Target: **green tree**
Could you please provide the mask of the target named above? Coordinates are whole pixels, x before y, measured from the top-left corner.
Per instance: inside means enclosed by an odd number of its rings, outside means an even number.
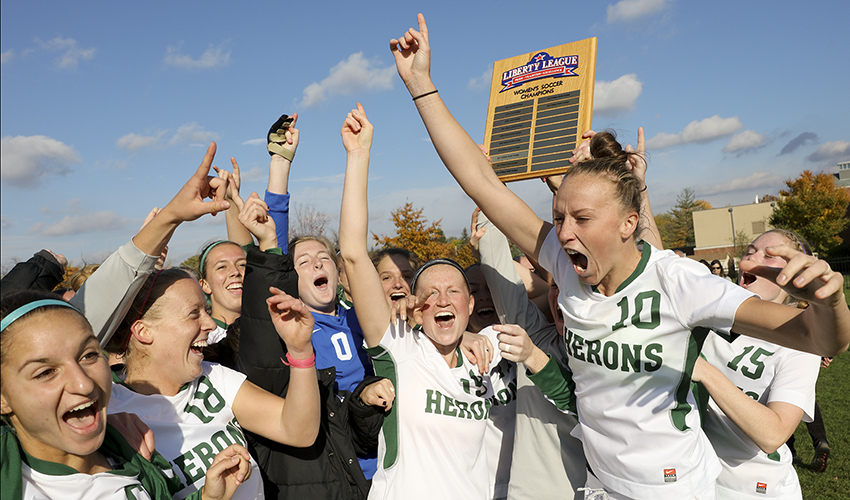
[[[665,248],[675,248],[695,245],[695,240],[693,218],[693,211],[711,209],[712,207],[707,201],[696,199],[693,189],[685,188],[677,197],[677,202],[669,212],[656,216],[655,219]]]
[[[198,270],[200,255],[197,254],[192,256],[181,262],[180,267],[186,267]]]
[[[821,255],[828,255],[830,251],[840,245],[843,239],[837,235],[850,224],[846,216],[850,198],[847,191],[835,185],[834,177],[825,173],[815,174],[806,169],[798,178],[786,180],[787,190],[780,190],[781,199],[776,202],[776,208],[768,221],[771,225],[796,232],[808,240],[813,250]]]

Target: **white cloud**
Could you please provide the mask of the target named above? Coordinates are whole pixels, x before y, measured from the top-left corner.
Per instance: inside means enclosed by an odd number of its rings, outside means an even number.
[[[722,118],[718,115],[699,121],[693,121],[689,124],[679,133],[674,134],[660,133],[646,142],[646,149],[661,149],[681,144],[692,143],[707,143],[722,137],[730,135],[744,127],[738,117]]]
[[[180,127],[172,138],[168,144],[173,145],[183,144],[196,145],[199,143],[208,143],[219,138],[218,134],[210,131],[205,131],[198,123],[194,122]]]
[[[254,167],[246,171],[240,170],[240,180],[242,183],[247,182],[251,182],[260,180],[266,178],[268,174],[266,169],[259,167]]]
[[[225,51],[221,46],[215,47],[211,45],[199,58],[193,59],[191,56],[180,53],[182,42],[176,46],[171,46],[167,47],[166,54],[163,61],[166,65],[178,67],[186,69],[206,69],[225,66],[230,63],[230,51]]]
[[[72,147],[52,138],[40,135],[34,136],[7,136],[2,138],[0,148],[0,177],[2,181],[16,187],[29,188],[37,187],[46,176],[65,175],[71,171],[69,165],[80,162],[80,159]]]
[[[485,90],[490,88],[492,81],[492,76],[493,69],[491,65],[479,76],[471,78],[468,83],[468,88],[475,90]]]
[[[763,146],[768,143],[767,137],[752,130],[746,130],[732,137],[723,149],[723,153],[735,153],[739,155],[750,152]]]
[[[121,217],[113,211],[99,211],[73,215],[69,215],[60,220],[42,228],[41,223],[37,224],[28,231],[38,233],[44,236],[60,236],[74,234],[89,233],[99,231],[114,231],[122,229],[130,219]]]
[[[746,177],[740,178],[734,178],[721,183],[697,189],[700,196],[706,196],[737,191],[741,191],[765,187],[775,187],[782,186],[785,179],[770,172],[756,172]]]
[[[642,91],[642,83],[637,78],[636,74],[626,74],[613,81],[595,81],[594,104],[593,108],[594,112],[604,115],[612,115],[624,111],[629,111],[633,109],[636,100],[640,95]]]
[[[3,52],[0,55],[0,64],[5,64],[11,60],[14,56],[14,50],[10,49],[10,50]]]
[[[331,69],[328,77],[318,83],[314,82],[306,87],[303,92],[303,99],[300,104],[307,107],[319,104],[332,95],[354,95],[365,90],[380,89],[393,89],[395,67],[380,68],[376,62],[365,59],[361,51],[350,55],[348,59],[341,62]]]
[[[613,5],[609,4],[607,8],[607,23],[624,22],[630,22],[655,13],[663,9],[667,3],[667,0],[623,0]]]
[[[263,138],[258,138],[260,139],[253,139],[245,141],[240,144],[245,145],[255,145],[266,144],[267,140]]]
[[[133,152],[143,148],[155,145],[159,138],[155,136],[144,136],[133,133],[130,133],[123,136],[117,140],[116,145],[118,147]]]
[[[850,160],[850,142],[839,140],[825,143],[821,145],[812,153],[806,157],[807,162],[833,161],[837,162],[839,161]]]
[[[52,50],[65,51],[63,55],[58,59],[57,64],[58,68],[67,68],[72,69],[77,67],[80,60],[91,60],[95,56],[96,48],[83,49],[78,47],[75,39],[57,37],[45,42],[37,38],[36,41],[41,47],[47,50]]]

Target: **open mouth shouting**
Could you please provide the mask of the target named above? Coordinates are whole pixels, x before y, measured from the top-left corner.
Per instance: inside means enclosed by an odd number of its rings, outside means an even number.
[[[80,434],[88,434],[96,430],[101,419],[100,413],[101,407],[97,399],[91,399],[76,406],[63,414],[62,419],[72,430]]]
[[[435,314],[434,318],[436,323],[438,327],[446,329],[450,328],[454,324],[455,316],[454,314],[448,311],[442,311]]]
[[[587,257],[583,254],[574,250],[566,249],[566,253],[572,262],[576,272],[580,274],[586,271],[588,266],[588,261]]]
[[[313,284],[318,290],[322,291],[326,291],[328,286],[329,281],[327,276],[319,276],[314,280]]]
[[[394,302],[407,297],[408,294],[402,291],[397,291],[390,294],[390,299]]]
[[[749,273],[744,272],[742,275],[741,285],[743,288],[747,288],[754,283],[757,279],[758,278],[754,275]]]

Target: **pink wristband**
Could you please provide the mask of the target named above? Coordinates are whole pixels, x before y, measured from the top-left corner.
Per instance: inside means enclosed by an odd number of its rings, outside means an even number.
[[[287,351],[286,355],[286,359],[281,358],[282,363],[287,366],[290,366],[296,368],[311,368],[315,366],[315,352],[309,358],[303,359],[293,359]]]

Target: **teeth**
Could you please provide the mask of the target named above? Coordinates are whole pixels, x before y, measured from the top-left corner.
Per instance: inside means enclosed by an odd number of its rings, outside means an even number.
[[[92,400],[86,403],[81,404],[74,408],[70,410],[70,412],[74,412],[82,410],[87,408],[91,406],[96,402]]]
[[[492,308],[483,308],[479,310],[478,309],[478,314],[481,315],[491,314],[492,313],[496,311]]]
[[[567,249],[566,251],[568,255],[574,255],[578,254],[578,252],[574,250]]]
[[[192,347],[195,348],[204,348],[208,346],[208,344],[206,340],[202,340],[204,341],[199,341],[192,344]]]
[[[403,298],[407,296],[407,294],[403,292],[400,292],[391,294],[391,299]]]
[[[444,319],[450,319],[454,317],[454,315],[450,313],[446,312],[442,313],[435,314],[435,318],[439,320]]]
[[[232,284],[227,286],[226,289],[229,290],[239,289],[241,290],[243,288],[242,283],[234,283]]]

